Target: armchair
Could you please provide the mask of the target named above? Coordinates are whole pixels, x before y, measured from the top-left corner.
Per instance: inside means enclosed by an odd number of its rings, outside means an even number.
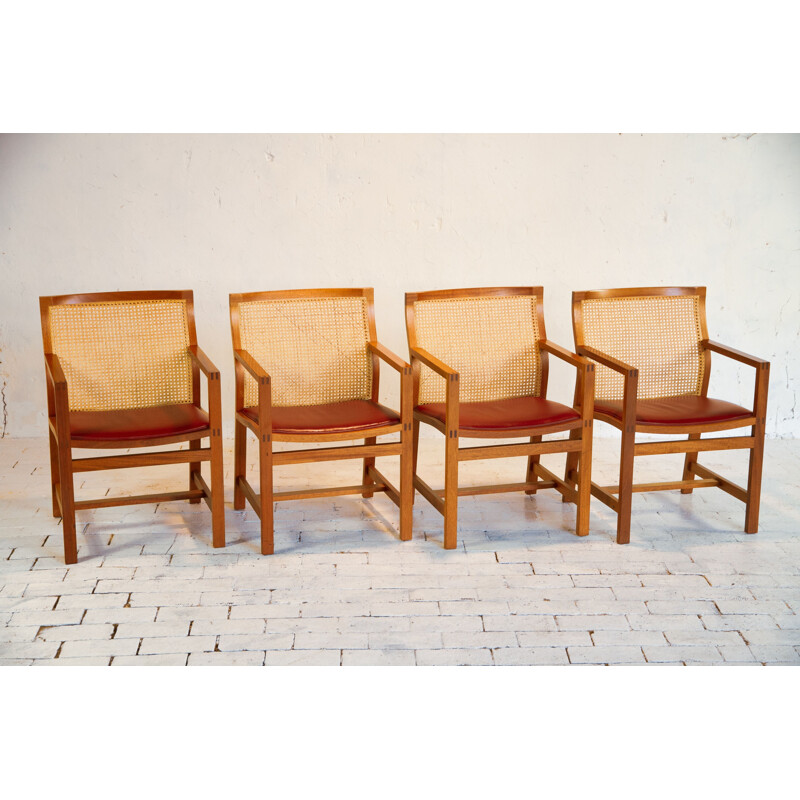
[[[581,537],[589,532],[589,519],[594,365],[546,339],[542,287],[443,290],[406,294],[406,320],[413,376],[414,436],[414,486],[444,517],[444,547],[451,550],[457,546],[458,496],[517,491],[533,494],[544,488],[556,488],[563,500],[577,504],[576,533]],[[512,456],[527,456],[525,482],[458,488],[458,466],[461,461]],[[445,435],[445,489],[434,490],[416,473],[420,423],[429,424]],[[576,369],[576,399],[574,408],[547,399],[548,357],[557,357]],[[577,459],[575,484],[563,481],[540,463],[541,454],[567,452]],[[459,448],[460,438],[527,438],[529,442]],[[544,434],[570,432],[570,439],[542,441]]]
[[[242,510],[247,500],[260,518],[261,554],[274,553],[273,503],[277,501],[355,494],[368,498],[383,491],[400,509],[400,540],[412,539],[411,406],[411,367],[377,342],[372,289],[330,289],[260,292],[230,295],[230,311],[236,373],[235,409],[234,508]],[[273,485],[274,466],[345,459],[362,459],[361,484],[340,487],[274,492]],[[399,373],[401,389],[400,414],[378,403],[380,360]],[[253,432],[258,446],[259,492],[253,488],[246,478],[247,431]],[[363,440],[363,444],[299,450],[273,451],[273,442],[339,442],[349,440]],[[375,466],[376,456],[400,455],[400,485],[398,490]],[[400,441],[377,443],[377,436],[398,433]]]
[[[708,340],[705,307],[706,287],[655,287],[573,293],[572,309],[576,351],[597,364],[594,417],[621,430],[621,448],[619,484],[606,486],[592,485],[592,495],[617,512],[617,543],[629,543],[633,492],[678,489],[686,495],[701,487],[717,487],[746,503],[745,532],[757,532],[770,363]],[[755,390],[752,409],[707,396],[712,352],[734,359],[755,369]],[[635,456],[685,452],[682,480],[636,485],[632,482]],[[699,451],[750,449],[747,489],[743,488],[697,462]],[[635,441],[636,433],[665,434],[688,434],[688,441]],[[701,439],[702,434],[749,426],[750,435]],[[568,457],[566,479],[570,480],[575,464],[573,455]]]
[[[220,383],[220,373],[196,343],[192,291],[157,291],[153,292],[121,292],[40,297],[40,305],[46,373],[53,516],[62,517],[65,559],[68,564],[77,562],[76,510],[183,499],[196,503],[204,498],[211,510],[213,547],[225,545]],[[180,463],[189,464],[189,490],[75,501],[73,474],[90,471]],[[72,449],[124,449],[168,445],[187,441],[189,449],[81,458],[72,458]],[[200,404],[200,372],[208,382],[209,410],[205,411]],[[210,487],[201,475],[201,462],[210,461]],[[200,446],[203,438],[211,440],[208,447]]]

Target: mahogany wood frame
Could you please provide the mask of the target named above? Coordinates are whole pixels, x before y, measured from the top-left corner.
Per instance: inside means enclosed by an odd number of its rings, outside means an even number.
[[[225,546],[223,464],[220,372],[197,345],[192,291],[128,291],[39,297],[46,374],[50,453],[52,508],[53,516],[62,518],[65,559],[66,564],[77,563],[76,510],[185,499],[193,503],[205,500],[212,512],[212,543],[215,548]],[[53,353],[49,321],[50,308],[56,305],[107,302],[161,300],[166,299],[184,300],[187,315],[188,349],[192,364],[192,402],[200,407],[200,372],[206,377],[208,387],[209,423],[206,428],[190,433],[145,438],[72,443],[70,433],[69,388],[57,355]],[[80,501],[75,501],[73,475],[81,472],[187,462],[189,466],[189,490]],[[87,458],[72,458],[72,449],[123,449],[160,446],[188,441],[189,450],[166,451]],[[201,463],[210,461],[210,487],[201,475]],[[211,439],[208,448],[200,446],[203,438]]]
[[[246,498],[260,518],[261,554],[268,555],[274,552],[273,502],[278,501],[356,494],[368,499],[377,491],[384,492],[400,510],[400,539],[406,541],[412,538],[412,504],[413,500],[411,374],[410,366],[377,341],[374,307],[374,292],[372,288],[347,289],[285,290],[231,294],[229,298],[235,372],[234,509],[243,510]],[[333,433],[285,434],[272,432],[271,376],[241,345],[239,304],[249,301],[325,297],[363,297],[366,301],[369,340],[367,346],[372,362],[371,400],[377,403],[379,392],[379,366],[381,360],[400,374],[401,394],[400,423],[359,431]],[[357,485],[296,491],[273,492],[273,467],[281,465],[338,460],[363,458],[362,481]],[[259,456],[259,493],[246,479],[247,430],[255,435]],[[258,424],[243,414],[245,371],[257,381],[258,403]],[[331,442],[363,440],[365,444],[275,452],[272,442]],[[399,490],[375,467],[375,457],[400,455],[400,485]],[[396,433],[401,436],[398,442],[377,443],[377,437]]]
[[[589,531],[592,431],[594,392],[594,364],[546,339],[542,287],[493,287],[427,291],[405,294],[407,332],[413,377],[414,440],[414,487],[444,516],[444,549],[454,549],[457,545],[457,505],[459,496],[520,491],[534,495],[538,489],[555,488],[562,496],[563,502],[575,502],[577,506],[576,534],[584,537]],[[539,397],[546,398],[549,365],[548,358],[551,354],[576,368],[575,408],[581,419],[548,426],[539,426],[510,433],[495,429],[484,431],[463,431],[459,425],[459,372],[417,345],[414,304],[421,300],[478,297],[533,296],[537,297],[541,381]],[[458,488],[458,465],[461,461],[514,456],[528,456],[525,482]],[[445,487],[441,491],[432,488],[416,473],[420,425],[423,421],[445,434]],[[446,407],[444,423],[417,410],[420,387],[420,367],[424,364],[446,380]],[[571,484],[540,465],[541,454],[566,452],[576,458],[576,481]],[[459,437],[500,439],[529,437],[528,443],[459,448]],[[542,442],[542,435],[570,431],[570,439]]]
[[[608,415],[595,411],[595,418],[621,430],[621,448],[619,481],[618,485],[602,486],[592,483],[591,492],[599,500],[618,513],[616,543],[629,543],[632,493],[637,492],[679,489],[684,494],[690,494],[696,488],[717,487],[746,503],[744,532],[757,533],[758,524],[768,386],[770,363],[708,339],[705,305],[706,287],[642,287],[592,291],[572,292],[573,326],[576,352],[610,368],[624,377],[622,421]],[[665,425],[636,424],[635,409],[638,381],[638,369],[592,347],[585,343],[581,301],[587,299],[643,296],[697,296],[704,366],[701,396],[707,397],[712,351],[754,368],[756,373],[752,416],[727,422]],[[665,453],[685,453],[682,480],[638,485],[633,483],[634,457]],[[750,449],[747,489],[743,488],[698,463],[698,453],[704,451]],[[664,434],[688,434],[688,440],[635,442],[636,432]],[[751,427],[750,435],[701,439],[701,434],[733,429]],[[569,480],[575,468],[574,456],[568,455],[565,478]]]

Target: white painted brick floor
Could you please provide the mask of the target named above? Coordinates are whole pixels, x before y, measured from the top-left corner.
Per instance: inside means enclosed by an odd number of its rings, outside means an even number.
[[[473,496],[461,499],[458,549],[442,550],[442,518],[418,494],[414,512],[414,540],[399,542],[396,509],[384,496],[332,498],[277,504],[275,556],[259,555],[258,521],[251,510],[233,511],[230,481],[231,445],[226,448],[227,547],[213,550],[206,505],[174,503],[98,510],[78,513],[79,564],[64,565],[60,523],[50,513],[47,441],[5,438],[0,443],[0,665],[401,665],[800,664],[800,441],[771,440],[767,442],[760,533],[743,534],[744,505],[718,490],[702,489],[687,497],[675,492],[634,496],[631,544],[619,547],[614,541],[615,515],[593,500],[590,535],[582,540],[573,534],[575,511],[554,493]],[[78,498],[182,488],[187,482],[185,466],[78,475]],[[283,468],[277,474],[277,488],[356,483],[361,470],[357,461]],[[523,458],[465,464],[462,483],[522,480]],[[636,480],[667,480],[680,474],[682,456],[639,460]],[[443,440],[421,440],[420,470],[431,485],[443,479]],[[613,483],[619,440],[595,439],[595,477]],[[747,470],[744,453],[707,454],[701,461],[742,483]],[[380,467],[395,481],[398,465],[389,458]],[[563,462],[554,457],[544,463],[559,470]]]

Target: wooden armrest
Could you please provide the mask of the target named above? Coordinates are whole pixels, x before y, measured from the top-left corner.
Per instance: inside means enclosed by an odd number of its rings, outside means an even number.
[[[581,414],[583,420],[591,420],[594,406],[594,364],[584,357],[575,354],[549,340],[544,340],[540,343],[540,349],[550,353],[576,367],[578,371],[576,375],[576,392],[575,407]]]
[[[587,369],[591,364],[588,359],[577,355],[569,351],[555,343],[549,340],[543,340],[539,342],[540,349],[545,351],[569,363],[577,368]]]
[[[209,380],[220,380],[220,373],[219,371],[204,352],[196,345],[189,345],[188,351],[194,361]]]
[[[402,374],[410,366],[387,348],[378,342],[370,341],[367,345],[368,350],[376,355],[396,370]]]
[[[630,375],[634,373],[638,376],[638,369],[626,363],[593,348],[585,346],[581,346],[576,348],[579,355],[589,358],[607,367],[624,375]]]
[[[268,432],[272,430],[271,411],[272,406],[271,395],[271,379],[269,375],[248,351],[234,348],[234,359],[239,364],[257,381],[259,420],[258,424],[261,429]],[[237,392],[236,399],[237,405],[243,401],[239,379],[237,379]]]
[[[260,383],[270,383],[270,376],[250,354],[244,350],[234,350],[234,359],[243,366],[250,374],[254,378]]]
[[[703,340],[699,343],[703,349],[709,350],[730,358],[737,361],[753,367],[757,369],[769,364],[768,361],[751,356],[743,352],[717,342],[707,340]]]
[[[61,446],[70,447],[70,441],[68,385],[57,355],[45,353],[46,376],[53,389],[48,388],[48,413],[54,412],[56,426],[54,431]]]
[[[410,348],[410,353],[412,361],[417,360],[421,362],[446,379],[452,376],[458,376],[458,372],[445,364],[441,361],[425,350],[420,348]]]
[[[58,388],[67,388],[67,383],[66,378],[61,367],[58,355],[45,353],[46,373],[47,377],[54,386]]]

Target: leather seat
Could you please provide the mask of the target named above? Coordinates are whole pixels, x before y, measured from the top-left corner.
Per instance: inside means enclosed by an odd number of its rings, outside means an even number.
[[[304,406],[272,407],[272,433],[297,434],[317,434],[355,432],[390,425],[400,424],[400,417],[390,409],[369,400],[352,400],[336,403]],[[241,413],[257,424],[259,415],[257,406],[242,409]]]
[[[574,409],[559,403],[538,397],[520,397],[492,401],[459,403],[459,430],[496,431],[508,434],[516,430],[555,425],[579,420],[580,416]],[[430,403],[419,405],[416,410],[445,423],[445,403]]]
[[[193,404],[176,404],[170,405],[107,411],[73,411],[69,414],[71,437],[74,443],[80,441],[92,442],[121,441],[157,438],[191,433],[207,429],[209,424],[208,413]]]
[[[636,404],[636,423],[643,425],[672,425],[711,424],[721,422],[728,422],[743,418],[752,417],[752,411],[738,405],[723,400],[693,395],[685,395],[647,400],[638,400]],[[595,412],[622,420],[622,401],[595,400]]]

